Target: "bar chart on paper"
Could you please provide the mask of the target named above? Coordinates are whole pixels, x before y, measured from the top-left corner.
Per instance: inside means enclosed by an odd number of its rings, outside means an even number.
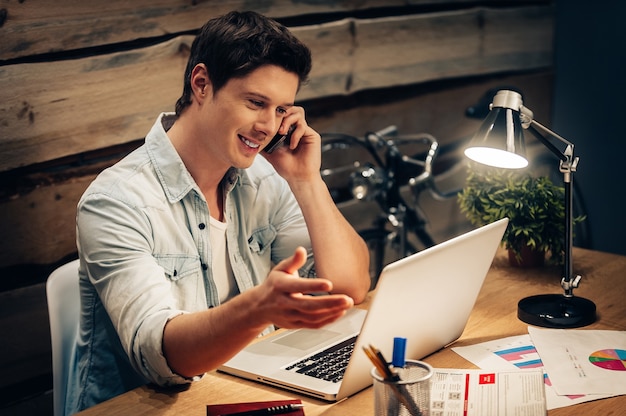
[[[594,365],[601,368],[614,371],[626,371],[626,350],[618,349],[606,349],[602,350],[596,351],[589,355],[589,361]]]
[[[543,367],[541,360],[535,348],[532,344],[526,344],[526,345],[506,347],[492,351],[496,355],[519,368],[538,368]]]

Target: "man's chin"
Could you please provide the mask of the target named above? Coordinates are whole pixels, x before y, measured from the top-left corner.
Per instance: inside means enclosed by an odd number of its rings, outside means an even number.
[[[238,161],[233,167],[237,168],[238,169],[246,169],[250,167],[253,163],[256,157],[256,155],[255,155],[248,158],[243,158]]]

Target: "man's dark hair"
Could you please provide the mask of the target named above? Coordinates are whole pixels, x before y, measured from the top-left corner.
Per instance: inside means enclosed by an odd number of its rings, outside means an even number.
[[[210,20],[204,25],[192,44],[190,55],[185,72],[183,93],[176,103],[176,114],[180,115],[185,108],[191,104],[191,72],[197,64],[202,63],[206,65],[214,93],[220,89],[232,78],[242,78],[263,65],[276,65],[298,76],[300,85],[307,81],[311,66],[311,54],[309,48],[300,41],[285,27],[279,23],[255,12],[232,12]]]

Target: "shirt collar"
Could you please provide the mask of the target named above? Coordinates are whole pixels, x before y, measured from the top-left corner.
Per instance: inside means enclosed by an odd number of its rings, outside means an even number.
[[[179,201],[187,195],[191,190],[195,190],[199,195],[203,195],[172,144],[166,132],[173,124],[176,119],[175,113],[161,113],[152,128],[147,135],[145,140],[147,151],[159,179],[169,202],[174,203]],[[242,170],[230,168],[224,177],[223,183],[225,191],[230,192],[241,179]]]

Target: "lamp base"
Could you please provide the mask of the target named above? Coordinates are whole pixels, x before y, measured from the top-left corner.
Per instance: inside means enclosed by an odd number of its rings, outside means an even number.
[[[558,294],[545,294],[541,295],[532,296],[522,299],[518,303],[518,318],[522,321],[529,324],[542,327],[555,328],[573,328],[585,326],[594,322],[596,318],[596,307],[594,303],[587,299],[573,296],[569,297]]]

